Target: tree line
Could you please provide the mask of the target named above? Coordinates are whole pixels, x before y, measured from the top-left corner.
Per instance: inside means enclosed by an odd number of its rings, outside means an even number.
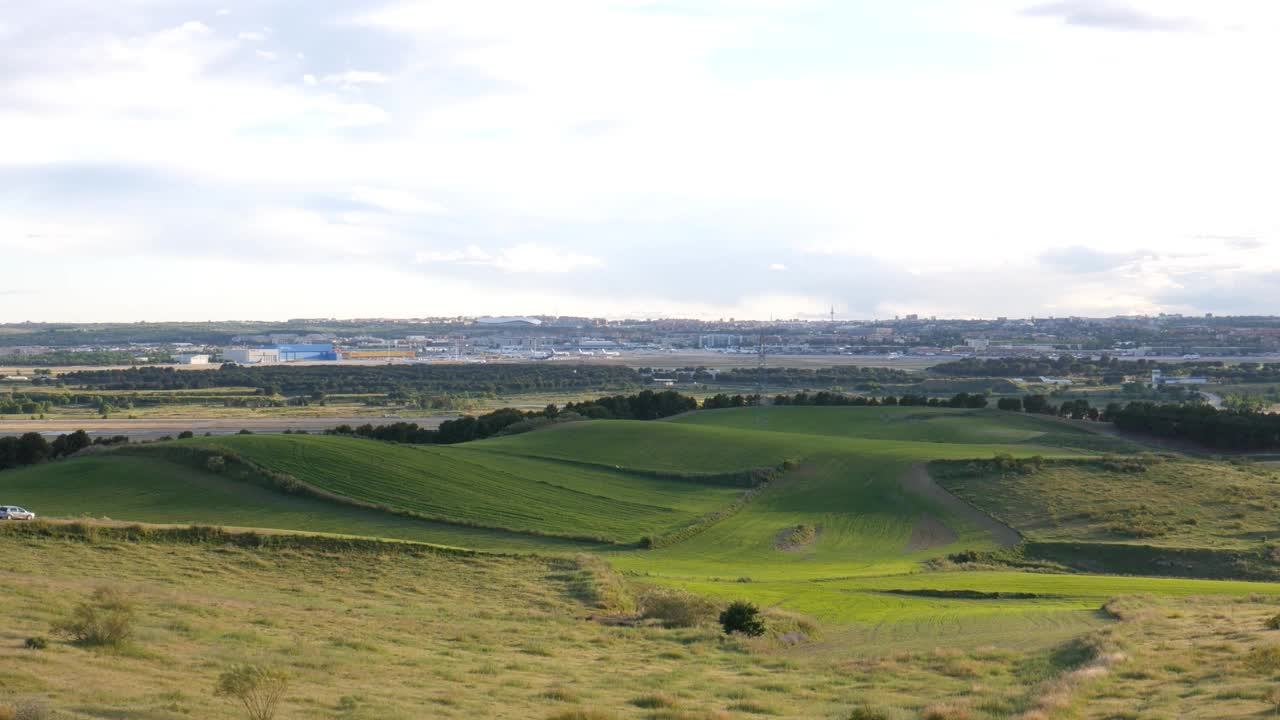
[[[512,364],[408,365],[362,366],[343,365],[265,366],[241,366],[226,363],[216,370],[200,372],[157,367],[140,367],[77,371],[61,376],[65,383],[92,389],[114,391],[199,389],[233,387],[255,387],[267,395],[286,395],[387,393],[392,394],[443,393],[504,394],[545,391],[622,389],[641,385],[642,379],[634,369],[618,366],[523,363]]]
[[[654,420],[698,409],[697,399],[672,391],[645,390],[635,394],[608,396],[578,403],[568,403],[562,408],[552,403],[540,410],[526,411],[505,407],[480,416],[467,416],[443,422],[437,429],[428,429],[411,422],[399,422],[381,425],[366,424],[354,427],[346,424],[327,430],[327,434],[360,436],[386,441],[415,444],[454,444],[487,438],[502,434],[515,434],[551,424],[588,419],[611,419]]]
[[[110,438],[100,437],[93,439],[83,430],[78,430],[72,433],[59,435],[51,442],[38,432],[29,432],[19,436],[10,436],[0,437],[0,470],[17,468],[69,456],[91,445],[115,444],[128,441],[127,437],[119,436]]]
[[[1147,374],[1156,369],[1170,375],[1202,376],[1220,382],[1236,382],[1243,383],[1280,381],[1280,363],[1241,362],[1233,365],[1214,360],[1180,363],[1162,362],[1140,358],[1130,361],[1102,354],[1098,359],[1076,357],[1064,354],[1054,358],[1048,356],[1007,358],[966,358],[939,364],[929,369],[934,374],[965,377],[989,377],[1002,378],[1048,376],[1096,376],[1111,384],[1122,382],[1125,376]]]
[[[1240,450],[1280,449],[1280,415],[1227,409],[1221,410],[1202,404],[1158,404],[1146,402],[1132,402],[1108,415],[1117,428],[1160,436],[1192,441],[1211,448]]]

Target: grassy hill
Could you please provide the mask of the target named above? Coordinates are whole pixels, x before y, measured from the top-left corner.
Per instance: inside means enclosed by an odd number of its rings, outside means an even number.
[[[1144,449],[1135,443],[1091,431],[1083,427],[1053,418],[1027,414],[984,410],[914,407],[887,407],[865,408],[791,406],[776,406],[763,408],[704,411],[683,416],[672,421],[691,425],[734,428],[813,435],[960,444],[1030,444],[1095,452],[1132,453]]]
[[[970,471],[966,468],[943,464],[936,468],[935,475],[952,492],[1019,529],[1032,541],[1061,543],[1123,543],[1187,548],[1254,549],[1280,538],[1279,502],[1280,470],[1267,464],[1240,464],[1186,459],[1150,458],[1140,463],[1115,460],[1078,460],[1053,462],[1031,474]]]
[[[462,447],[406,446],[344,437],[297,435],[250,435],[187,440],[189,446],[226,448],[270,471],[288,474],[317,488],[368,503],[452,522],[557,536],[597,538],[608,542],[635,543],[644,535],[674,529],[733,500],[742,490],[646,476],[614,469],[527,458],[508,458]]]
[[[1137,697],[1174,662],[1165,646],[1145,646],[1141,627],[1175,638],[1174,613],[1210,618],[1216,634],[1186,651],[1215,657],[1224,642],[1246,651],[1268,641],[1260,628],[1227,629],[1222,617],[1260,618],[1261,611],[1234,609],[1250,598],[1280,597],[1278,583],[1064,572],[1073,557],[1128,575],[1249,576],[1280,567],[1269,552],[1278,476],[1275,465],[1240,466],[1205,460],[1119,458],[1108,454],[1142,449],[1078,425],[1012,413],[921,408],[773,408],[699,412],[665,422],[587,421],[457,446],[402,446],[339,436],[251,435],[157,443],[0,473],[0,500],[32,506],[40,514],[342,533],[562,556],[556,558],[367,558],[284,552],[0,538],[10,563],[41,568],[34,588],[0,589],[0,608],[15,624],[0,632],[0,660],[18,669],[0,671],[1,688],[54,693],[88,717],[230,717],[206,698],[172,695],[212,671],[203,660],[263,659],[293,668],[301,685],[288,702],[298,716],[356,718],[453,717],[613,718],[844,717],[860,702],[886,708],[887,717],[967,717],[1037,717],[1051,696],[1069,699],[1046,714],[1094,716],[1071,698]],[[90,580],[109,577],[136,584],[156,610],[144,620],[148,650],[121,662],[69,659],[70,646],[40,656],[9,651]],[[601,554],[625,579],[608,580],[619,594],[690,591],[718,606],[743,597],[768,608],[772,622],[806,629],[792,641],[724,639],[705,627],[677,631],[648,625],[607,628],[581,618],[623,607],[600,602],[598,572],[564,556],[584,550]],[[1262,681],[1229,664],[1217,679],[1188,670],[1184,690],[1209,695],[1202,717],[1259,713]],[[1125,636],[1125,652],[1163,664],[1103,682],[1116,634]],[[1036,472],[994,471],[985,460],[1000,454],[1047,459]],[[1113,597],[1137,593],[1148,596],[1141,614],[1101,610]],[[733,484],[755,469],[788,468],[751,492]],[[211,451],[244,459],[218,474],[197,461]],[[277,475],[285,474],[331,497],[285,493]],[[122,676],[145,677],[160,663],[177,668],[145,689]],[[986,564],[951,565],[942,556],[976,550]],[[87,670],[83,692],[53,684]],[[1211,701],[1218,680],[1244,694]],[[784,617],[785,611],[814,619],[817,628]],[[654,550],[635,546],[641,536],[655,537]],[[567,540],[568,536],[601,538],[609,544]],[[1090,676],[1055,685],[1078,669]],[[1177,706],[1153,703],[1157,716]]]
[[[230,477],[201,470],[159,457],[103,454],[0,473],[0,498],[35,509],[43,517],[90,517],[165,524],[205,524],[369,536],[489,550],[514,551],[571,551],[598,548],[598,544],[537,537],[482,528],[431,522],[284,493]]]

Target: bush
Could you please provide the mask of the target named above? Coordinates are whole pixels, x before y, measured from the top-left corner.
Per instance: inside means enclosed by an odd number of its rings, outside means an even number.
[[[643,617],[658,620],[668,627],[691,627],[710,622],[716,617],[714,604],[709,600],[682,590],[663,588],[654,588],[645,592],[640,599],[640,609]]]
[[[29,702],[16,706],[12,706],[0,705],[0,720],[46,720],[51,717],[51,714],[46,706],[40,703],[34,702]]]
[[[882,711],[867,705],[863,705],[853,709],[846,720],[889,720],[889,715]]]
[[[189,439],[194,438],[194,432],[187,430],[189,431],[183,431],[178,434],[178,439]]]
[[[131,602],[119,591],[113,588],[101,587],[94,591],[89,598],[74,607],[69,617],[54,624],[53,629],[55,633],[69,637],[75,643],[88,646],[119,647],[131,635],[134,610]]]
[[[726,608],[719,616],[719,620],[726,634],[739,632],[749,636],[759,636],[764,633],[765,627],[758,608],[752,603],[745,601],[735,601]]]
[[[47,648],[48,644],[47,638],[40,636],[28,637],[24,644],[27,649],[38,650],[43,650]]]
[[[221,457],[216,455],[208,457],[205,464],[208,471],[216,473],[220,473],[224,471],[226,466],[226,461]]]
[[[287,688],[289,679],[288,674],[280,669],[254,665],[239,665],[223,673],[219,677],[215,687],[215,695],[239,702],[244,708],[250,720],[273,720],[277,707]]]
[[[1264,624],[1266,629],[1271,630],[1280,630],[1280,615],[1276,615],[1267,619]]]

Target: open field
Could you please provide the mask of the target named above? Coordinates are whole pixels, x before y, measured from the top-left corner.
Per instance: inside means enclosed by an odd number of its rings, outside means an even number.
[[[940,717],[1017,717],[1041,710],[1045,694],[1066,693],[1066,702],[1049,716],[1092,717],[1088,683],[1054,684],[1082,667],[1123,694],[1145,686],[1148,675],[1125,677],[1095,654],[1069,661],[1075,643],[1121,643],[1132,657],[1169,655],[1102,608],[1115,596],[1143,593],[1151,605],[1250,618],[1275,602],[1244,604],[1241,598],[1280,596],[1280,583],[1063,573],[1063,565],[954,564],[940,559],[960,552],[998,559],[1033,547],[1103,556],[1126,547],[1125,572],[1178,576],[1177,566],[1159,566],[1148,545],[1207,555],[1210,570],[1188,566],[1187,575],[1230,576],[1214,553],[1246,553],[1278,577],[1261,541],[1280,530],[1273,522],[1274,468],[1176,457],[1125,460],[1145,447],[1067,422],[998,411],[871,407],[775,407],[696,412],[665,421],[585,421],[455,446],[404,446],[353,438],[305,435],[205,437],[106,452],[0,474],[0,496],[48,515],[89,515],[153,522],[193,522],[392,538],[507,552],[596,553],[621,574],[624,593],[692,592],[718,606],[745,597],[777,613],[797,613],[806,628],[788,642],[724,640],[706,628],[604,627],[581,619],[592,612],[622,612],[618,607],[590,609],[567,559],[448,559],[379,561],[377,572],[346,556],[309,615],[297,614],[314,593],[282,601],[276,588],[323,571],[326,561],[293,551],[237,551],[187,547],[175,551],[188,569],[209,553],[211,570],[173,572],[145,544],[104,549],[56,540],[17,543],[15,553],[104,553],[131,559],[126,572],[141,586],[181,595],[184,607],[225,573],[238,573],[265,587],[261,601],[213,592],[210,608],[235,607],[274,618],[242,639],[221,610],[195,615],[215,627],[174,638],[152,625],[157,657],[182,657],[196,645],[224,660],[233,649],[296,668],[302,688],[333,671],[368,702],[345,710],[305,689],[290,699],[291,717],[412,717],[412,708],[431,702],[431,715],[552,718],[558,710],[599,706],[602,718],[843,717],[860,702],[884,708],[890,718],[918,717],[932,704],[948,705],[968,712]],[[237,468],[211,474],[198,461],[209,451],[234,452],[250,468],[289,476],[322,494],[292,495]],[[1203,707],[1243,714],[1261,711],[1259,683],[1234,665],[1224,670],[1243,693]],[[1045,462],[1036,472],[949,472],[1001,455]],[[367,625],[394,607],[407,618],[447,617],[452,638],[482,637],[475,655],[428,621]],[[282,639],[298,627],[306,639],[323,616],[342,629],[308,643],[301,668]],[[350,628],[325,612],[346,579],[362,611]],[[43,621],[62,604],[0,593],[5,602],[33,602],[19,616]],[[565,673],[572,700],[543,705],[553,668]],[[161,701],[140,688],[110,702],[155,704],[147,717],[170,718]],[[670,712],[631,701],[660,688],[672,695]],[[474,601],[463,594],[508,582],[523,589]],[[1151,519],[1167,526],[1165,534],[1138,538],[1121,535]],[[598,661],[620,669],[618,683],[585,675]],[[204,698],[173,700],[207,717],[221,717]],[[322,639],[353,633],[371,647],[357,650]],[[733,484],[767,470],[768,482],[751,491]],[[66,573],[46,576],[42,584],[90,582]],[[210,673],[215,661],[172,673]],[[1210,677],[1195,673],[1190,689],[1209,687]],[[466,606],[440,611],[439,595]],[[424,655],[452,648],[446,664]],[[49,692],[27,673],[30,692]]]

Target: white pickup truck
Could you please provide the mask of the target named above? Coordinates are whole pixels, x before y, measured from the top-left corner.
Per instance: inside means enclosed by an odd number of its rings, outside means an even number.
[[[34,520],[36,517],[34,513],[17,506],[8,506],[0,505],[0,520]]]

